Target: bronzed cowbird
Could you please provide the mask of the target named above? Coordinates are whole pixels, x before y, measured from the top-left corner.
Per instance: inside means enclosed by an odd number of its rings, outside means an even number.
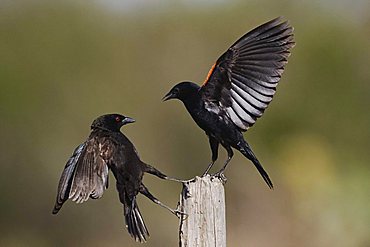
[[[119,194],[119,200],[123,205],[125,222],[129,233],[136,241],[145,242],[149,234],[144,222],[136,201],[137,194],[140,193],[144,195],[154,202],[166,208],[176,215],[180,214],[180,211],[174,210],[163,204],[149,192],[142,181],[144,173],[150,173],[162,179],[181,181],[167,176],[152,166],[145,163],[140,159],[137,151],[132,143],[119,129],[124,125],[135,122],[132,118],[116,114],[108,114],[99,117],[92,122],[90,134],[86,141],[77,147],[67,162],[60,179],[55,206],[52,213],[56,215],[66,200],[70,199],[78,203],[86,202],[89,198],[97,199],[102,197],[104,190],[108,188],[108,173],[110,168],[116,179],[116,187]]]

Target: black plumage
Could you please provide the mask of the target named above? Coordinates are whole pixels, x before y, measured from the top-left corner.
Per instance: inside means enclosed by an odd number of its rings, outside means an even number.
[[[86,202],[89,198],[96,199],[102,197],[104,190],[108,188],[108,171],[111,169],[116,179],[116,185],[119,195],[119,199],[124,208],[124,215],[127,229],[130,234],[136,241],[145,242],[149,234],[137,205],[136,197],[139,192],[144,195],[154,202],[166,208],[177,215],[181,212],[174,210],[163,204],[151,194],[142,182],[143,176],[145,172],[155,175],[163,179],[180,181],[169,177],[153,167],[141,161],[134,146],[126,136],[120,132],[120,128],[124,125],[135,121],[131,118],[116,114],[110,114],[101,116],[94,120],[91,126],[91,133],[87,140],[76,148],[71,157],[67,162],[59,182],[58,191],[55,205],[52,213],[57,214],[64,202],[70,199],[78,203]]]
[[[258,27],[247,33],[238,40],[218,59],[209,72],[203,86],[190,82],[182,82],[173,87],[163,99],[166,100],[175,98],[181,100],[194,120],[206,133],[209,138],[212,154],[212,161],[207,168],[204,175],[208,173],[218,156],[218,149],[219,143],[227,150],[228,158],[217,175],[223,176],[223,172],[234,154],[232,148],[237,149],[254,164],[269,187],[273,187],[271,180],[241,134],[254,124],[258,118],[262,116],[274,96],[277,85],[283,72],[291,49],[294,45],[293,36],[293,29],[287,22],[283,22],[280,18],[276,18]]]

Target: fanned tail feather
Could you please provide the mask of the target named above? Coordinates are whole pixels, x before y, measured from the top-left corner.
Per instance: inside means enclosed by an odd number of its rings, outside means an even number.
[[[139,209],[136,202],[136,199],[134,198],[131,203],[131,205],[129,205],[125,206],[125,220],[127,229],[129,233],[135,240],[135,241],[143,243],[146,242],[147,238],[149,237],[149,233],[143,219]]]

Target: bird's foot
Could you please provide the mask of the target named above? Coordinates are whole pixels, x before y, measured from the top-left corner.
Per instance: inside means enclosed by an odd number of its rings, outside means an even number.
[[[203,177],[204,177],[208,175],[212,175],[208,173],[209,171],[209,169],[208,169],[200,176]]]
[[[180,219],[185,219],[183,220],[187,219],[188,215],[184,212],[178,209],[176,209],[175,211],[174,209],[174,214]]]
[[[183,220],[187,219],[188,215],[180,209],[180,205],[178,204],[176,209],[174,211],[173,209],[173,214],[177,216],[179,219],[183,219]]]
[[[201,178],[206,177],[204,176],[211,175],[207,173],[203,173],[201,176]]]
[[[223,172],[222,170],[218,172],[212,175],[212,176],[216,177],[221,180],[221,181],[224,185],[227,181],[227,178],[224,174],[224,170]]]

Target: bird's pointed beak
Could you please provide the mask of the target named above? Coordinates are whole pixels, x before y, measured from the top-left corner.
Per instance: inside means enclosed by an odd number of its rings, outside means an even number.
[[[166,94],[162,99],[162,101],[166,101],[175,97],[174,96],[172,93],[173,92],[170,92]]]
[[[134,123],[136,121],[134,119],[129,117],[125,117],[122,121],[122,123],[123,125],[131,123]]]

